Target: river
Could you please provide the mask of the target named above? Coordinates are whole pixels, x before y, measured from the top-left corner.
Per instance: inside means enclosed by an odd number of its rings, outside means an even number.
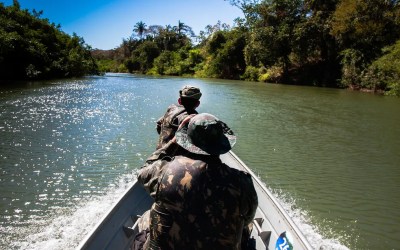
[[[400,99],[344,90],[235,81],[164,77],[149,77],[124,74],[109,74],[103,77],[89,77],[78,79],[34,82],[15,87],[0,87],[0,249],[74,249],[84,237],[112,205],[135,177],[135,173],[155,147],[157,139],[155,122],[165,111],[169,104],[176,102],[179,88],[188,84],[200,87],[203,94],[198,111],[212,113],[228,124],[239,138],[233,150],[264,182],[280,201],[315,249],[400,249]]]

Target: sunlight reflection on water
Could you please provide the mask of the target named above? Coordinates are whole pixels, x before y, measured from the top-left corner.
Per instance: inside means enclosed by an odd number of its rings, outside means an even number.
[[[396,228],[400,207],[395,190],[399,188],[398,169],[393,169],[394,162],[400,164],[398,155],[400,131],[391,115],[398,112],[398,103],[391,104],[385,99],[332,90],[249,83],[178,78],[156,78],[127,75],[110,76],[48,82],[9,90],[0,90],[0,216],[0,248],[44,249],[73,248],[120,195],[134,177],[133,173],[154,149],[157,138],[155,122],[169,104],[176,102],[178,90],[186,84],[198,85],[203,93],[199,111],[213,113],[232,127],[239,139],[234,151],[265,181],[267,186],[273,191],[316,248],[331,249],[346,249],[343,244],[353,249],[373,249],[377,244],[372,235],[390,240],[383,244],[389,245],[399,241],[386,232]],[[383,216],[377,202],[386,206],[388,212]],[[386,225],[380,228],[373,228],[368,225]],[[381,114],[378,110],[388,110],[388,114]]]

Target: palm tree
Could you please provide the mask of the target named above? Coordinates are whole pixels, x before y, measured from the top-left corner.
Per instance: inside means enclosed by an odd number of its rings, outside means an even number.
[[[179,20],[178,22],[178,26],[174,26],[174,30],[179,34],[177,35],[182,35],[180,34],[186,33],[190,35],[191,36],[195,36],[195,35],[191,27],[190,27]]]
[[[171,25],[166,25],[165,27],[165,31],[167,32],[171,32],[169,31],[173,30],[173,26],[172,28]]]
[[[143,36],[146,32],[147,31],[146,26],[147,26],[144,22],[140,21],[141,22],[137,22],[134,27],[133,31],[137,33],[140,38],[141,40]]]
[[[160,45],[166,50],[172,49],[172,45],[176,42],[176,34],[175,27],[171,27],[171,25],[166,25],[165,28],[161,29],[160,32],[159,36],[160,40]]]

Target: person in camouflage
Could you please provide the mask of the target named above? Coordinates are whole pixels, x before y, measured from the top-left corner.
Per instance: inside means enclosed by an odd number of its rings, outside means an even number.
[[[228,152],[235,143],[236,138],[232,131],[221,121],[212,115],[205,113],[186,118],[179,128],[174,138],[163,147],[150,156],[138,175],[138,180],[155,200],[150,212],[150,225],[149,236],[145,249],[241,249],[241,241],[244,230],[253,220],[258,203],[257,195],[254,188],[251,177],[248,173],[232,168],[221,162],[219,155]],[[176,146],[186,150],[186,154],[171,157],[171,152]],[[188,124],[184,124],[189,120]]]
[[[184,86],[182,90],[179,91],[178,105],[174,104],[170,105],[167,110],[165,114],[157,120],[157,124],[156,128],[159,135],[158,143],[156,149],[159,149],[171,140],[174,136],[177,129],[179,125],[188,115],[193,114],[197,114],[196,108],[200,105],[200,98],[202,94],[199,88],[191,86]]]

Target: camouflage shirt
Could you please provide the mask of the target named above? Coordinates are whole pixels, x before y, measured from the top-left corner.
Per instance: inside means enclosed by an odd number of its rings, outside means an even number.
[[[232,168],[222,163],[218,157],[193,155],[189,158],[184,156],[176,156],[172,158],[165,156],[166,152],[161,150],[151,156],[144,167],[140,172],[138,178],[139,182],[143,183],[147,191],[156,199],[150,212],[150,249],[240,249],[242,233],[245,226],[249,224],[254,217],[258,203],[257,196],[252,181],[251,176],[244,172]],[[160,159],[156,160],[158,154]]]
[[[196,110],[187,110],[181,105],[172,104],[168,108],[165,114],[157,120],[157,131],[160,135],[158,140],[157,149],[159,149],[171,140],[174,136],[180,124],[188,115],[193,114],[197,114]]]

